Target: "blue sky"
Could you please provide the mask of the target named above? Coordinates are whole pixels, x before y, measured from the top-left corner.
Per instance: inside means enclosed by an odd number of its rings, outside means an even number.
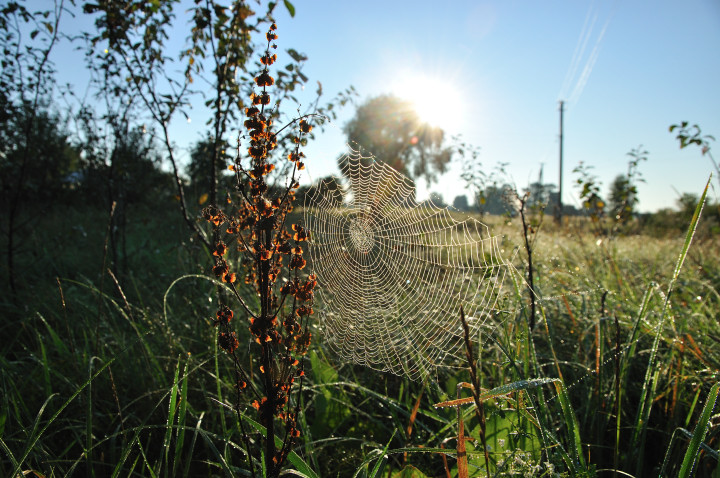
[[[281,5],[277,9],[279,64],[283,64],[282,50],[293,47],[309,56],[304,72],[311,78],[308,91],[315,91],[315,81],[320,80],[328,97],[352,84],[359,93],[359,101],[398,89],[398,83],[416,75],[437,78],[462,94],[461,113],[455,114],[452,133],[481,148],[480,160],[488,170],[505,161],[518,188],[536,179],[542,163],[546,182],[558,182],[558,101],[566,99],[564,203],[577,203],[572,170],[581,161],[593,166],[605,189],[615,176],[627,170],[628,151],[641,145],[650,154],[639,170],[647,182],[639,186],[641,211],[673,206],[680,192],[700,192],[713,166],[696,148],[680,151],[667,126],[685,120],[699,124],[705,133],[720,136],[720,7],[718,0],[654,1],[643,0],[449,1],[442,2],[370,0],[363,1],[295,0],[296,14],[293,19]],[[336,172],[335,160],[344,147],[343,125],[355,112],[351,105],[306,150],[309,177],[317,178]],[[199,137],[206,118],[201,107],[194,108],[192,123],[173,124],[176,141],[182,146]],[[457,165],[430,189],[441,193],[448,202],[464,192]],[[428,89],[427,97],[442,105],[443,91]],[[428,193],[423,180],[418,185],[421,198]],[[443,111],[456,111],[456,104],[444,106]],[[714,155],[720,160],[720,146]]]

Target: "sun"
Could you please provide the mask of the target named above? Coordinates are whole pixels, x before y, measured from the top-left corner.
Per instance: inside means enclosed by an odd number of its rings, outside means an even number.
[[[423,74],[415,74],[410,73],[400,76],[392,86],[392,93],[400,98],[410,102],[421,121],[442,129],[448,135],[458,134],[465,120],[464,115],[464,99],[459,87],[446,79]]]

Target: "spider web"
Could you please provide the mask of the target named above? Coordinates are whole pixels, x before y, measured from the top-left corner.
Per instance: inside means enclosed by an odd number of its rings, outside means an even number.
[[[317,303],[326,340],[341,358],[379,370],[418,379],[465,356],[463,332],[459,309],[463,305],[472,338],[483,328],[490,329],[503,319],[496,306],[510,265],[501,256],[497,237],[490,237],[487,226],[471,218],[461,221],[454,219],[448,209],[436,207],[431,201],[415,202],[415,183],[386,164],[354,152],[342,159],[342,179],[318,184],[308,193],[305,203],[305,224],[312,233],[309,249],[311,264],[318,277],[319,286]]]

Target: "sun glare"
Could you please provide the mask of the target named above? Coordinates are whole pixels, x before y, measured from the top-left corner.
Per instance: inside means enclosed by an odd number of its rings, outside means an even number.
[[[463,98],[459,87],[448,80],[419,74],[408,74],[397,81],[393,86],[392,91],[397,96],[411,102],[421,121],[440,128],[450,135],[458,133],[464,120],[463,113]]]

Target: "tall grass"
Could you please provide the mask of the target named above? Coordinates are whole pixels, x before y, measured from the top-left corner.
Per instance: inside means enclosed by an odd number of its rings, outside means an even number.
[[[469,476],[499,475],[570,476],[654,476],[712,476],[718,468],[717,386],[720,361],[718,310],[720,273],[717,238],[706,239],[698,248],[686,238],[660,239],[639,236],[599,241],[581,231],[546,230],[535,242],[538,322],[533,332],[527,326],[528,296],[521,280],[502,308],[514,312],[492,336],[473,338],[480,394],[484,408],[488,464],[479,442],[481,426],[470,403],[459,405],[464,427]],[[38,259],[26,278],[28,284],[18,305],[4,302],[0,351],[0,476],[12,476],[33,470],[45,476],[169,476],[248,475],[244,449],[233,405],[232,369],[215,345],[215,330],[208,325],[217,307],[214,282],[198,272],[210,253],[191,244],[169,243],[169,219],[155,220],[150,210],[134,218],[129,247],[143,254],[116,283],[108,273],[100,289],[104,215],[80,208],[68,211],[63,222],[56,216],[43,217],[40,230],[82,228],[86,233],[64,243],[66,253],[58,256],[39,234],[32,239]],[[471,381],[464,363],[419,383],[344,363],[325,353],[320,338],[310,352],[304,410],[298,421],[303,438],[289,458],[290,468],[305,476],[457,476],[458,419],[454,408],[433,405],[455,399],[458,383]],[[506,226],[506,252],[523,244],[513,225]],[[244,415],[245,426],[262,434],[264,428]],[[247,349],[239,349],[240,361],[248,361]]]

